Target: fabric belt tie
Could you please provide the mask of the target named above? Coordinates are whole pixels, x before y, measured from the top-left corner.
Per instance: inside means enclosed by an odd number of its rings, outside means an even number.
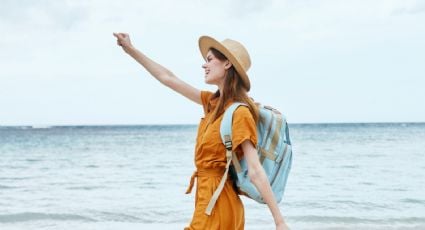
[[[186,191],[186,194],[190,194],[194,185],[194,181],[195,179],[198,175],[197,171],[194,171],[194,172],[191,177],[189,186],[188,187]]]
[[[230,148],[226,150],[226,157],[227,161],[225,169],[205,169],[199,170],[192,175],[189,187],[186,192],[186,193],[190,193],[193,187],[195,177],[222,177],[218,186],[214,192],[209,202],[205,211],[206,216],[207,215],[211,215],[213,209],[219,197],[219,196],[225,185],[225,183],[229,178],[228,176],[230,164],[232,160],[232,156],[231,145]],[[229,137],[226,136],[227,140]]]
[[[186,191],[186,194],[190,194],[193,188],[195,180],[195,178],[200,177],[222,177],[225,172],[225,171],[224,167],[223,169],[199,169],[192,174],[190,181],[190,183]]]

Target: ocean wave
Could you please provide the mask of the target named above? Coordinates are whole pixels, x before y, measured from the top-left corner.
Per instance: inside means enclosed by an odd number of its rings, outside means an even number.
[[[103,211],[97,213],[97,217],[102,220],[114,221],[125,222],[141,222],[146,223],[153,222],[148,219],[145,219],[137,217],[132,215],[121,213],[109,212]]]
[[[50,129],[54,127],[55,126],[43,125],[32,125],[31,128],[34,129]]]
[[[67,187],[67,189],[72,190],[93,190],[106,188],[106,186],[70,186],[72,187]]]
[[[16,181],[27,180],[32,179],[35,177],[0,177],[0,180],[5,180]],[[10,167],[8,168],[12,168],[14,167]]]
[[[23,130],[32,129],[32,126],[1,126],[1,129],[8,130]]]
[[[0,183],[0,190],[7,189],[14,189],[19,187],[14,186],[10,186],[2,185]]]
[[[418,199],[406,198],[407,199],[402,199],[399,201],[406,203],[416,204],[420,204],[425,205],[425,200]]]
[[[71,214],[52,214],[48,213],[28,212],[23,212],[25,213],[6,214],[0,215],[0,223],[11,223],[18,222],[37,221],[41,220],[62,221],[67,221],[71,220],[76,221],[96,222],[97,221],[91,218],[79,215]]]
[[[340,216],[324,216],[309,215],[305,216],[293,216],[289,218],[292,220],[298,222],[302,222],[307,223],[305,222],[316,223],[337,223],[358,224],[425,224],[425,217],[417,217],[395,218],[386,218],[382,219],[378,218],[362,218],[358,217]]]
[[[0,129],[5,130],[24,130],[41,129],[52,129],[56,127],[57,126],[43,125],[26,125],[22,126],[0,126]]]

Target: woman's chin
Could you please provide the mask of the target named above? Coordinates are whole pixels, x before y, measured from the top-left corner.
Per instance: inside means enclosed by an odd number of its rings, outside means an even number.
[[[212,82],[208,80],[210,79],[206,78],[205,77],[204,82],[207,84],[212,84]]]

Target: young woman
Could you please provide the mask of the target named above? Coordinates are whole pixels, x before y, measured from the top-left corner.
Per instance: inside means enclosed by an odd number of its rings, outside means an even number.
[[[195,178],[197,179],[195,209],[191,223],[187,230],[203,230],[207,229],[220,230],[244,229],[244,207],[230,177],[221,180],[225,171],[226,163],[226,150],[221,140],[220,133],[220,125],[225,109],[234,102],[243,102],[249,106],[239,106],[233,115],[232,136],[233,144],[232,148],[236,153],[238,158],[245,157],[248,163],[248,170],[251,180],[263,197],[271,212],[276,225],[276,230],[288,229],[276,202],[267,177],[260,163],[255,146],[257,145],[256,125],[259,116],[257,107],[247,94],[250,89],[250,82],[247,72],[251,64],[248,52],[239,42],[228,39],[221,42],[207,36],[202,36],[199,40],[199,47],[202,55],[207,62],[201,66],[205,71],[205,83],[218,86],[217,92],[200,91],[178,78],[169,70],[149,58],[133,46],[127,33],[114,33],[118,45],[145,68],[150,74],[163,84],[203,107],[205,114],[199,125],[195,150],[195,163],[197,170],[193,175],[187,193],[191,192]],[[209,204],[214,192],[219,187],[223,188],[215,203]],[[206,214],[206,209],[210,209],[211,213]]]

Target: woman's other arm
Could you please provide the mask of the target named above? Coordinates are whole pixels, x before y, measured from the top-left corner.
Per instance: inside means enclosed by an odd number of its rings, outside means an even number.
[[[271,212],[274,219],[276,225],[276,229],[279,230],[289,229],[285,222],[277,204],[276,200],[274,196],[271,188],[266,174],[259,160],[257,152],[251,141],[247,140],[242,143],[242,147],[244,154],[245,159],[246,157],[248,168],[248,174],[252,182],[260,193]]]

